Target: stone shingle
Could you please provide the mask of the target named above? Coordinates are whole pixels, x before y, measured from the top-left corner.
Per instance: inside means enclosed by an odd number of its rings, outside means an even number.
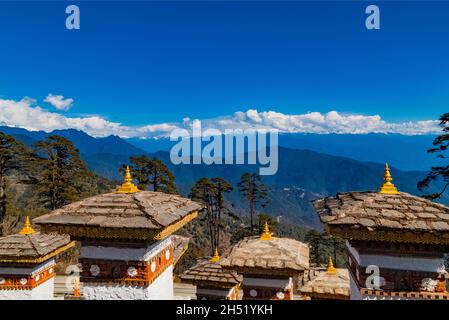
[[[402,226],[399,222],[391,220],[383,219],[379,219],[379,225],[385,227],[399,229],[403,228],[402,227]]]
[[[449,226],[446,222],[440,221],[434,221],[436,222],[431,222],[432,226],[434,230],[449,230]]]
[[[437,217],[433,214],[431,213],[419,212],[415,214],[420,218],[425,218],[423,219],[431,218],[435,218]]]

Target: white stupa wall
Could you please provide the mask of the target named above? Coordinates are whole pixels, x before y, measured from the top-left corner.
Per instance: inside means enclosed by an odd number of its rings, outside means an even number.
[[[49,279],[43,283],[34,288],[29,290],[9,289],[4,290],[0,290],[0,300],[54,300],[54,277]]]
[[[283,279],[275,279],[263,278],[259,278],[244,276],[243,282],[243,286],[252,287],[260,287],[277,288],[288,289],[292,287],[293,285],[292,278],[290,277]]]
[[[356,248],[352,246],[347,242],[347,249],[359,266],[366,267],[372,265],[377,266],[381,268],[403,270],[430,272],[437,272],[444,264],[443,256],[437,258],[435,257],[420,257],[408,256],[392,255],[360,254]]]
[[[156,279],[148,285],[142,286],[115,283],[113,282],[83,282],[83,296],[89,300],[174,300],[173,281],[173,264],[170,264],[165,270],[158,275]],[[110,247],[89,245],[81,247],[81,258],[87,259],[100,260],[125,261],[142,261],[146,262],[162,253],[166,262],[172,259],[169,248],[173,243],[171,236],[143,248]]]
[[[145,286],[133,286],[121,284],[83,283],[83,291],[84,297],[88,300],[174,300],[173,285],[173,266],[170,266],[159,275],[151,285]]]
[[[22,289],[18,288],[10,289],[0,287],[0,300],[54,300],[54,275],[42,283],[31,289]],[[22,274],[25,278],[29,276],[36,278],[42,271],[51,269],[51,272],[54,272],[55,260],[53,259],[32,267],[23,268],[17,267],[0,267],[0,274],[17,276]]]

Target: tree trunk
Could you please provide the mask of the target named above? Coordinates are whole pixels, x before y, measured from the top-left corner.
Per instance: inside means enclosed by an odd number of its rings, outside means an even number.
[[[211,256],[213,256],[214,250],[214,245],[215,241],[214,232],[213,218],[213,214],[212,210],[213,210],[211,206],[208,206],[207,211],[209,231],[210,233],[211,251]]]
[[[250,230],[253,231],[254,227],[253,221],[254,211],[254,204],[255,200],[254,195],[254,187],[252,179],[250,180],[249,189],[249,194],[250,212],[250,222],[251,226]]]
[[[221,213],[221,209],[219,209],[217,214],[216,225],[216,247],[218,248],[220,241],[220,225]]]
[[[254,201],[251,197],[250,202],[250,228],[252,232],[254,228],[253,220],[254,210]]]

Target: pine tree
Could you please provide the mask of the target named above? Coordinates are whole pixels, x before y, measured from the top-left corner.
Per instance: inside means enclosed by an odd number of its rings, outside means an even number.
[[[220,242],[221,218],[222,214],[226,212],[224,204],[224,194],[229,192],[232,190],[232,186],[223,178],[216,178],[210,179],[206,178],[202,178],[193,185],[189,196],[192,200],[197,201],[205,205],[207,207],[204,211],[206,215],[206,220],[209,232],[211,247],[211,253],[213,256],[214,249],[219,247]]]
[[[225,203],[224,198],[224,194],[229,192],[233,190],[232,186],[223,178],[218,177],[211,180],[213,186],[213,190],[215,201],[215,218],[214,222],[215,232],[215,240],[214,247],[218,248],[220,243],[220,238],[221,220],[221,216],[225,209],[224,204]]]
[[[11,171],[16,170],[23,170],[25,167],[25,163],[30,155],[30,154],[26,147],[20,142],[15,139],[11,136],[0,132],[0,235],[4,234],[2,228],[4,217],[5,219],[7,208],[7,192],[6,190],[7,176]]]
[[[71,202],[76,201],[94,193],[95,193],[94,176],[87,168],[87,167],[80,157],[79,150],[74,147],[70,140],[57,135],[53,135],[47,137],[44,141],[40,141],[35,144],[36,152],[38,156],[36,160],[36,167],[38,174],[38,191],[41,197],[44,206],[52,210],[56,209]]]
[[[444,166],[436,166],[431,168],[431,170],[424,179],[418,182],[418,189],[421,191],[429,187],[430,183],[439,180],[443,181],[444,185],[440,192],[427,195],[425,197],[433,200],[441,197],[449,186],[449,165]],[[440,125],[442,128],[443,133],[439,135],[434,139],[433,144],[434,147],[428,150],[429,153],[436,153],[439,158],[445,159],[448,157],[443,153],[449,148],[449,113],[446,113],[440,116]]]
[[[268,202],[268,195],[266,187],[263,183],[259,174],[255,173],[244,173],[241,177],[238,184],[238,188],[242,195],[248,202],[249,207],[250,229],[253,230],[254,225],[253,220],[257,204],[264,208]]]
[[[176,177],[173,175],[162,161],[156,158],[150,160],[148,167],[149,175],[149,183],[153,191],[162,192],[172,194],[178,194],[177,190],[174,183]]]

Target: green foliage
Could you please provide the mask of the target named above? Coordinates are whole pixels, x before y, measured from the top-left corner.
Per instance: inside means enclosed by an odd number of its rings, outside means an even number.
[[[98,187],[96,183],[94,174],[87,169],[87,167],[80,157],[79,152],[68,139],[54,135],[47,137],[44,141],[40,141],[35,144],[36,151],[35,168],[37,179],[37,189],[41,199],[42,204],[47,208],[53,210],[75,201],[96,193]]]
[[[14,138],[1,132],[0,133],[0,235],[3,235],[3,221],[7,213],[7,175],[15,171],[23,171],[27,167],[25,164],[29,158],[30,154],[25,146]]]
[[[134,156],[130,157],[132,176],[138,183],[137,187],[141,190],[147,190],[150,185],[152,191],[161,192],[172,194],[177,194],[179,193],[175,186],[175,177],[172,173],[162,161],[156,158],[149,159],[146,155]],[[122,165],[119,172],[124,173],[127,165]]]
[[[255,173],[244,173],[241,177],[238,183],[238,188],[243,197],[248,201],[249,209],[250,227],[252,231],[253,227],[253,219],[255,212],[256,207],[258,204],[262,207],[265,207],[268,203],[268,192],[266,187],[263,183],[259,174]]]
[[[424,179],[418,182],[418,189],[421,191],[429,187],[431,183],[440,179],[444,182],[444,186],[442,188],[439,192],[427,195],[425,197],[433,200],[441,197],[444,193],[449,185],[449,165],[444,166],[440,166],[432,167],[431,170]],[[445,159],[448,157],[443,153],[448,150],[449,144],[449,113],[446,113],[440,116],[440,125],[442,128],[443,133],[439,135],[434,139],[433,144],[434,147],[428,150],[429,153],[435,153],[440,158]]]
[[[309,244],[310,252],[310,259],[313,263],[318,264],[325,265],[328,263],[329,257],[333,257],[334,264],[336,267],[340,267],[344,266],[346,259],[345,249],[344,241],[340,239],[336,238],[312,229],[307,232],[305,236],[304,241]]]

